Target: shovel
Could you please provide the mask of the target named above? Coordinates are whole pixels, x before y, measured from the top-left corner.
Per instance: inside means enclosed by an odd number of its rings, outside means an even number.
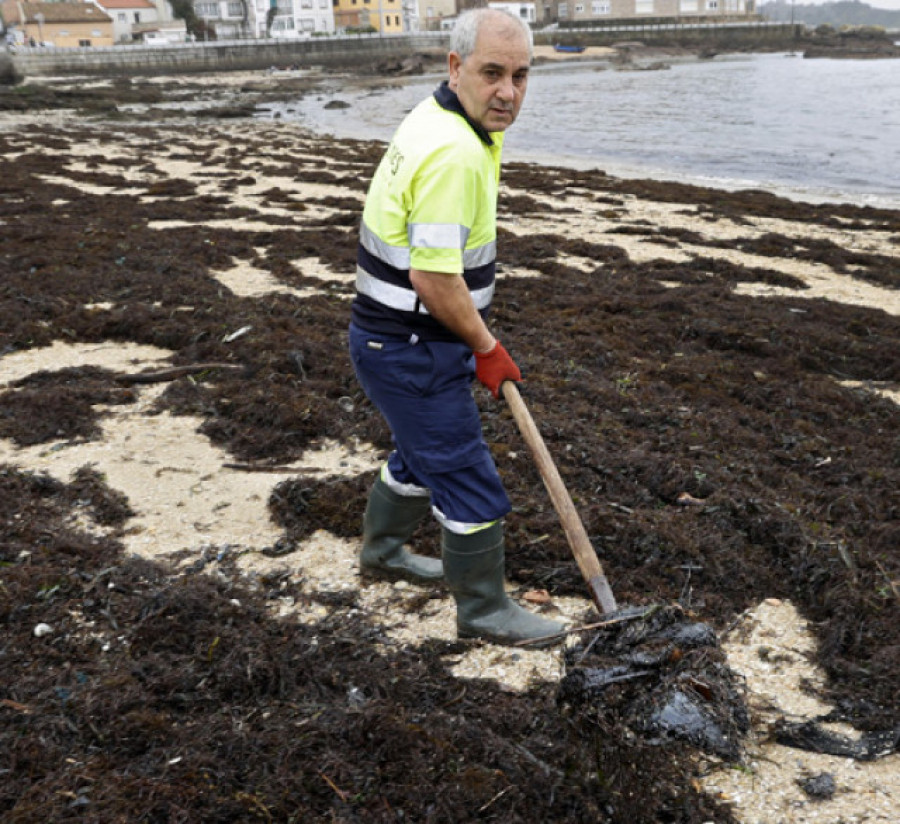
[[[569,544],[594,603],[602,615],[617,611],[617,605],[609,583],[576,509],[540,434],[515,384],[506,380],[501,386],[501,390],[511,410],[523,438],[529,447],[561,522]]]

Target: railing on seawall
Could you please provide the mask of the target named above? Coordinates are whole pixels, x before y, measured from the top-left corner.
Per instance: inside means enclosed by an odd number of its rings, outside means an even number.
[[[423,51],[446,51],[448,34],[440,32],[423,32],[412,34],[357,34],[293,40],[283,39],[241,39],[146,45],[131,44],[101,47],[16,47],[10,51],[17,73],[23,76],[90,75],[162,75],[183,73],[262,69],[287,66],[356,66]]]
[[[449,42],[448,32],[395,33],[351,34],[292,40],[284,39],[255,39],[200,41],[162,45],[120,45],[104,47],[14,47],[10,52],[15,69],[22,76],[87,75],[164,75],[184,73],[266,69],[272,67],[350,67],[371,65],[387,58],[405,57],[417,52],[445,52]],[[761,21],[704,23],[673,22],[666,23],[629,24],[535,31],[535,44],[609,45],[626,40],[639,40],[649,44],[680,44],[684,46],[750,48],[761,44],[790,46],[802,29],[802,25]]]
[[[589,46],[606,46],[618,41],[629,40],[641,41],[648,44],[682,45],[686,46],[713,45],[724,42],[731,44],[751,46],[761,43],[780,42],[789,43],[797,39],[804,28],[802,24],[754,20],[711,22],[695,22],[654,20],[643,22],[606,23],[602,25],[560,27],[551,31],[541,30],[535,32],[535,43],[549,45],[560,43]]]

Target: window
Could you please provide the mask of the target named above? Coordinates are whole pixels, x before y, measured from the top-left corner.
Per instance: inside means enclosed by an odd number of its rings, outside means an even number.
[[[684,13],[698,13],[698,0],[680,0],[679,12]]]
[[[568,7],[567,3],[560,3],[558,6],[558,17],[560,20],[568,18]]]
[[[79,39],[78,43],[79,47],[90,47],[93,42],[89,39]],[[64,32],[60,32],[61,36]]]
[[[313,0],[302,0],[301,4],[301,8],[306,9],[312,9],[313,7]]]
[[[122,23],[126,22],[127,20],[127,14],[123,13],[118,13],[117,16],[117,20]]]
[[[135,12],[134,14],[134,18],[133,22],[135,23],[139,23],[141,22],[140,17],[140,12]]]
[[[219,14],[218,3],[210,2],[206,2],[204,3],[195,3],[194,8],[196,14],[202,18],[217,18]]]
[[[227,6],[227,13],[229,17],[243,18],[244,14],[243,4],[239,2],[229,2]]]
[[[607,15],[611,14],[611,9],[610,0],[593,0],[591,9],[592,15],[596,16]]]
[[[399,15],[395,15],[395,25],[399,27],[401,24],[400,17]]]
[[[584,10],[584,5],[582,4],[576,4],[574,10],[574,11],[576,15],[583,14]]]
[[[718,10],[718,0],[707,0],[706,4],[707,10],[712,11]]]
[[[635,11],[638,14],[654,14],[654,0],[636,0]]]
[[[328,0],[319,0],[319,8],[322,9],[327,9],[328,7]]]

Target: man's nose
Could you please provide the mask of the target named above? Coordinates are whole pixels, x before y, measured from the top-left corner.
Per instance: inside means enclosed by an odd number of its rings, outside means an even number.
[[[514,99],[515,91],[515,87],[511,76],[508,76],[501,79],[498,84],[496,92],[496,96],[500,99],[506,101],[510,101]]]

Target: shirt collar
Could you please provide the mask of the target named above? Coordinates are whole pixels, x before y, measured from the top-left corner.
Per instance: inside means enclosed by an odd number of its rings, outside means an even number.
[[[434,93],[434,97],[438,104],[446,110],[453,112],[462,116],[469,125],[478,136],[486,145],[490,146],[494,145],[494,141],[488,131],[481,125],[472,120],[463,107],[456,93],[449,88],[448,81],[444,80]]]

